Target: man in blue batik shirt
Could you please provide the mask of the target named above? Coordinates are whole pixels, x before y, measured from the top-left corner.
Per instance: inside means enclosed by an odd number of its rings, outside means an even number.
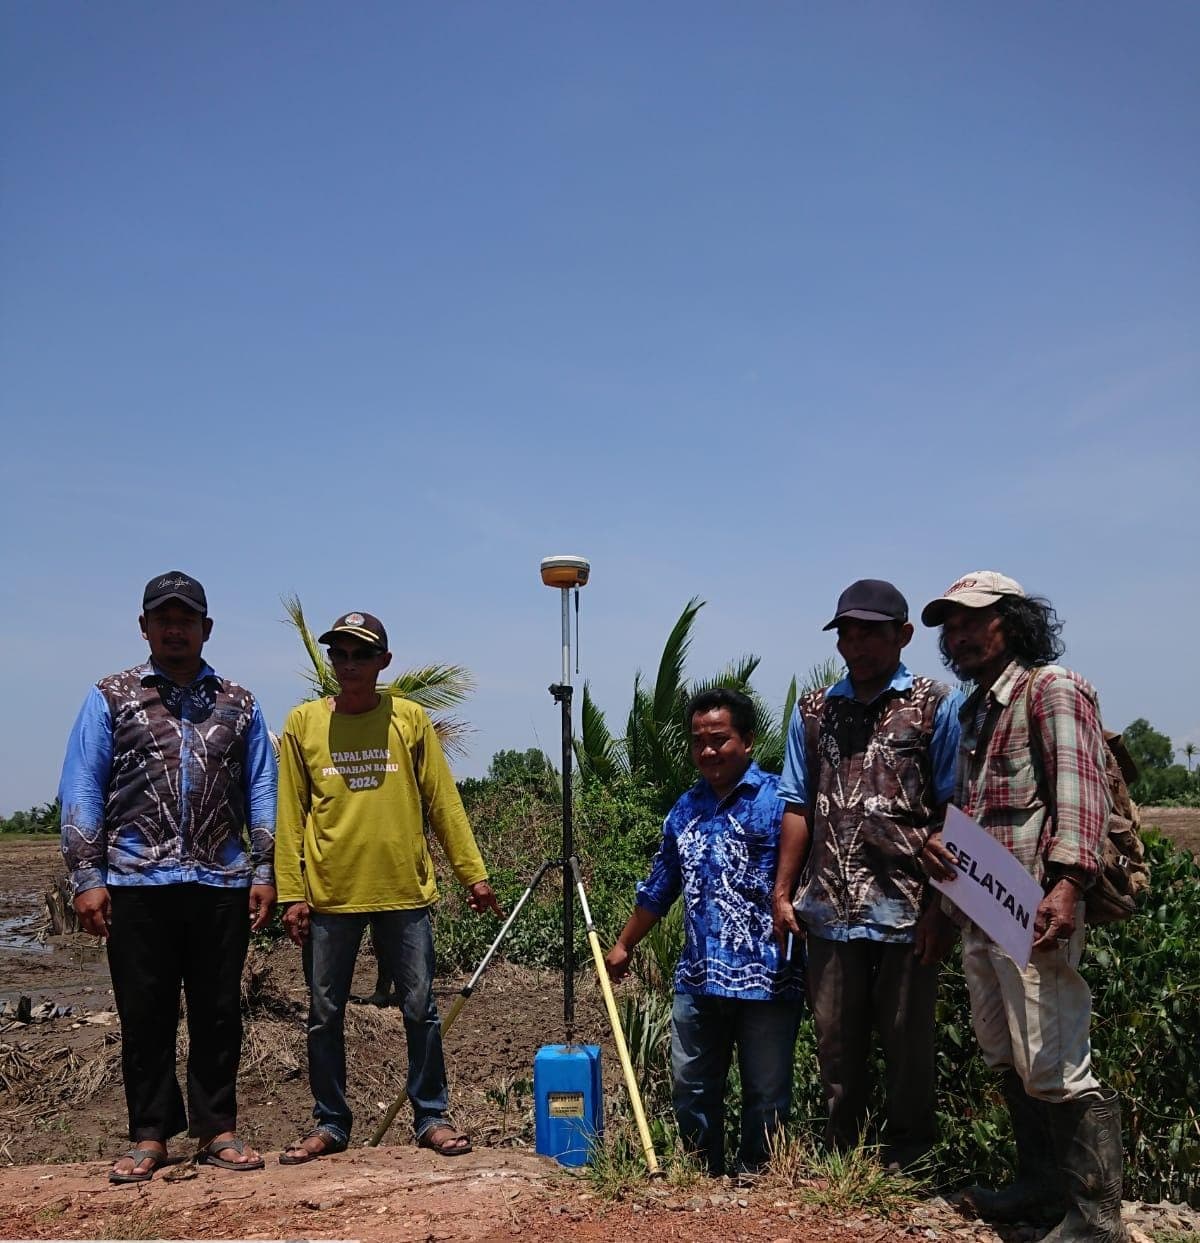
[[[634,947],[683,894],[685,945],[676,972],[672,1024],[673,1100],[682,1142],[703,1156],[712,1175],[724,1172],[724,1095],[733,1049],[737,1048],[742,1088],[739,1169],[751,1173],[766,1162],[772,1137],[790,1113],[793,1052],[801,1010],[804,983],[802,962],[790,961],[773,937],[771,898],[783,811],[775,775],[764,773],[752,759],[755,713],[748,696],[720,687],[696,696],[687,707],[692,757],[703,779],[681,796],[665,819],[662,841],[646,881],[637,888],[635,908],[605,962],[614,982],[626,975]]]
[[[240,979],[250,932],[266,925],[275,901],[273,870],[276,762],[266,724],[251,692],[217,674],[200,656],[212,628],[203,587],[192,577],[174,570],[151,580],[144,591],[140,628],[151,649],[149,662],[101,679],[90,691],[70,735],[60,788],[63,851],[82,929],[107,939],[108,960],[122,1031],[122,1065],[132,1148],[115,1162],[109,1180],[119,1183],[145,1182],[167,1161],[167,1140],[190,1125],[202,1161],[238,1171],[262,1168],[263,1160],[236,1135],[236,1079],[241,1047]],[[186,995],[189,1036],[186,1112],[174,1068],[181,985]]]

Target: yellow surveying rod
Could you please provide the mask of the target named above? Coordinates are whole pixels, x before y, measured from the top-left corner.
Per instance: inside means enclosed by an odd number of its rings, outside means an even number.
[[[646,1160],[650,1177],[661,1174],[646,1119],[638,1085],[617,1011],[598,936],[595,928],[581,877],[577,858],[573,856],[569,860],[582,910],[588,939],[597,972],[617,1051]]]
[[[605,966],[602,952],[581,878],[577,859],[573,856],[567,864],[571,869],[585,922],[585,926],[622,1070],[650,1175],[659,1176],[660,1170],[645,1115],[643,1105]],[[542,865],[514,907],[474,974],[455,1000],[442,1022],[443,1037],[450,1030],[476,987],[509,929],[548,868],[558,865],[559,860],[547,860]],[[406,1097],[402,1091],[392,1103],[366,1145],[377,1146],[390,1128]]]

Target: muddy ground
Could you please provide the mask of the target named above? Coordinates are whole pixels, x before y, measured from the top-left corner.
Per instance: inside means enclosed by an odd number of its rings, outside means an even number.
[[[812,1204],[806,1185],[741,1188],[711,1180],[649,1184],[616,1200],[533,1153],[531,1077],[534,1052],[562,1036],[560,976],[497,963],[463,1012],[446,1042],[455,1116],[473,1135],[477,1151],[463,1158],[438,1158],[412,1147],[406,1106],[381,1148],[353,1150],[303,1167],[279,1167],[275,1154],[305,1129],[312,1104],[306,1081],[303,1024],[306,998],[297,953],[283,941],[253,950],[245,978],[249,1017],[239,1092],[243,1134],[269,1156],[266,1171],[234,1174],[184,1163],[140,1187],[110,1187],[106,1178],[111,1156],[123,1147],[125,1112],[120,1078],[119,1037],[102,945],[83,935],[41,939],[43,892],[59,864],[54,840],[0,840],[0,1002],[28,996],[34,1011],[70,1006],[72,1012],[22,1024],[0,1017],[0,1238],[303,1238],[385,1240],[627,1240],[632,1233],[660,1239],[802,1241],[944,1237],[987,1239],[1033,1237],[965,1221],[939,1200],[911,1206],[898,1220],[830,1213]],[[398,1011],[355,1003],[348,1014],[347,1038],[357,1142],[364,1140],[402,1085],[405,1065],[403,1025]],[[602,1046],[609,1105],[622,1089],[598,990],[588,969],[577,986],[577,1037]],[[1200,848],[1200,811],[1146,816],[1193,849]],[[355,991],[365,997],[374,985],[373,960],[363,951]],[[439,981],[443,1014],[464,981]],[[1184,1223],[1145,1209],[1139,1225]]]
[[[41,937],[43,891],[59,865],[55,843],[47,840],[0,841],[0,888],[5,916],[0,922],[0,1001],[28,996],[35,1013],[42,1003],[72,1007],[72,1014],[8,1029],[0,1016],[0,1162],[26,1163],[87,1160],[111,1151],[126,1129],[120,1077],[119,1034],[103,946],[88,936]],[[492,966],[447,1038],[446,1049],[455,1118],[485,1146],[519,1148],[532,1142],[532,1059],[540,1045],[562,1038],[561,974],[521,969],[500,962]],[[305,1075],[304,1022],[307,1003],[298,950],[282,939],[252,947],[244,978],[249,1013],[238,1094],[242,1133],[257,1146],[278,1150],[307,1129],[312,1103]],[[352,1003],[348,1014],[349,1092],[357,1139],[366,1139],[403,1085],[406,1066],[403,1024],[399,1010]],[[610,1044],[602,1000],[591,973],[581,973],[576,992],[576,1037],[586,1043]],[[355,980],[354,996],[367,997],[374,986],[374,960],[364,947]],[[465,980],[438,981],[438,1006],[444,1014]],[[397,1144],[408,1140],[410,1117],[406,1105],[387,1138]],[[615,1053],[605,1048],[604,1063],[616,1067]],[[186,1053],[186,1033],[181,1023],[180,1054]]]

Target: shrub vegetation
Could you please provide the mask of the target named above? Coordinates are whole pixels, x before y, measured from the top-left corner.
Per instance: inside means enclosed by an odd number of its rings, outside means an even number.
[[[1127,1197],[1200,1203],[1200,1067],[1194,1055],[1200,1024],[1200,865],[1151,828],[1145,832],[1153,886],[1151,902],[1128,922],[1091,930],[1083,970],[1094,993],[1093,1051],[1098,1077],[1120,1091],[1124,1111]],[[930,1173],[944,1189],[979,1180],[995,1184],[1008,1178],[1016,1156],[997,1078],[982,1062],[972,1030],[965,981],[955,952],[943,966],[936,1031],[941,1139]],[[610,946],[632,907],[636,882],[645,876],[662,827],[654,794],[630,780],[606,783],[582,780],[575,804],[578,846],[594,918],[604,947]],[[669,1019],[673,969],[683,938],[678,906],[638,948],[633,981],[617,993],[621,1016],[657,1142],[668,1153],[676,1146],[670,1107]],[[503,905],[510,910],[542,858],[555,857],[560,847],[560,808],[557,791],[516,787],[491,788],[486,780],[477,784],[467,806]],[[561,875],[556,868],[545,879],[501,949],[510,961],[545,967],[562,966]],[[457,887],[448,880],[437,916],[436,940],[441,970],[473,970],[495,934],[495,924],[469,915]],[[825,1121],[811,1019],[801,1026],[794,1068],[794,1127],[804,1143],[817,1143]],[[582,970],[591,970],[583,929],[576,919],[576,960]],[[625,1100],[617,1080],[610,1077],[610,1094]]]
[[[1125,1127],[1127,1197],[1200,1201],[1200,1073],[1193,1053],[1200,1026],[1200,869],[1190,855],[1145,826],[1153,896],[1142,912],[1125,923],[1091,930],[1083,968],[1094,995],[1093,1052],[1098,1076],[1121,1092]],[[601,942],[610,946],[632,907],[636,883],[645,876],[659,839],[662,815],[691,777],[681,711],[690,693],[713,684],[732,685],[747,691],[758,659],[747,655],[710,679],[689,683],[684,678],[685,656],[700,603],[692,600],[671,632],[653,684],[637,674],[624,736],[615,737],[588,693],[584,693],[575,812],[577,845]],[[971,1027],[967,990],[956,953],[943,965],[936,1034],[941,1138],[929,1174],[944,1189],[979,1180],[996,1185],[1008,1178],[1016,1156],[997,1078],[983,1065]],[[502,902],[510,909],[543,859],[558,856],[560,845],[560,784],[548,760],[538,752],[503,752],[484,779],[463,783],[465,801]],[[660,1151],[677,1151],[670,1104],[669,1021],[673,969],[683,938],[678,911],[659,923],[635,956],[634,981],[618,994],[622,1018]],[[511,960],[544,967],[562,965],[562,875],[554,869],[527,906],[502,951]],[[1140,720],[1125,732],[1144,777],[1135,795],[1189,799],[1200,775],[1172,762],[1172,742]],[[467,971],[479,961],[495,931],[492,924],[468,917],[458,888],[450,883],[437,918],[437,944],[442,968]],[[794,1067],[794,1132],[802,1146],[817,1146],[825,1118],[811,1019],[802,1024]],[[760,697],[759,763],[777,769],[797,683],[792,679],[781,718],[773,720]],[[841,674],[835,664],[812,669],[806,685],[828,684]],[[581,923],[576,921],[576,961],[590,970]],[[738,1096],[736,1066],[731,1076],[731,1093]]]

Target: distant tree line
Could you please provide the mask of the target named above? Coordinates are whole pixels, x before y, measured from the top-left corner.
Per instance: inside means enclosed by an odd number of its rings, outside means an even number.
[[[26,810],[14,812],[11,817],[0,817],[0,834],[57,834],[60,830],[60,803],[56,800]]]
[[[1189,742],[1177,748],[1168,736],[1154,729],[1146,719],[1138,718],[1123,730],[1122,738],[1139,771],[1139,778],[1131,788],[1132,797],[1141,804],[1153,806],[1173,805],[1200,806],[1200,771],[1195,770],[1196,743]],[[1176,754],[1184,756],[1185,763],[1174,762]]]

